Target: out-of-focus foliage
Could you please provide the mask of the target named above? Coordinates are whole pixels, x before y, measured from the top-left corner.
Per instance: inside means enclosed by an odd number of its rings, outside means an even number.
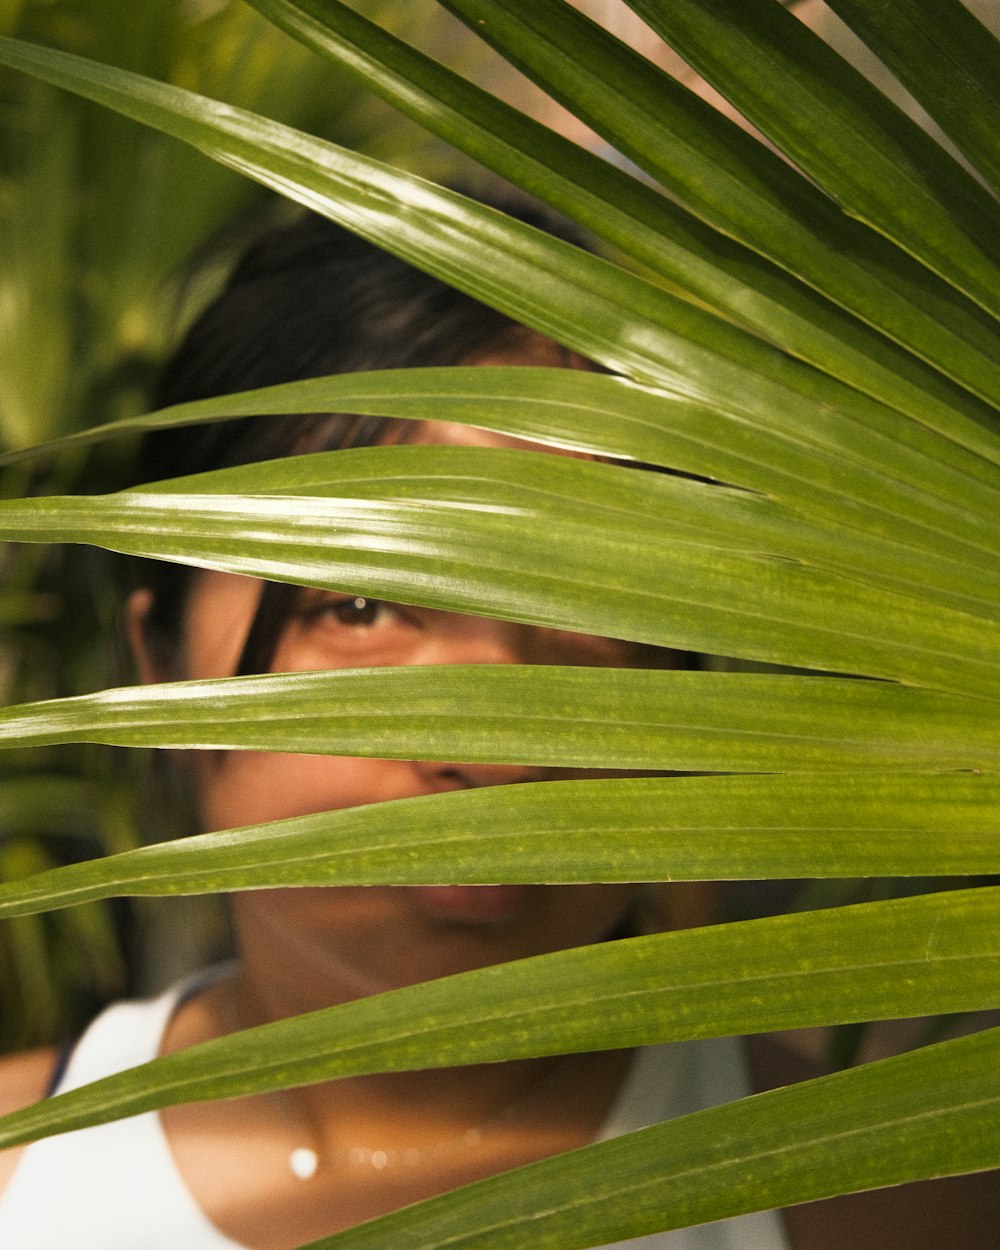
[[[500,104],[336,0],[253,0],[254,7],[496,172],[548,200],[615,249],[604,261],[442,188],[254,113],[217,108],[165,82],[22,43],[0,42],[3,61],[179,138],[457,284],[606,367],[607,372],[475,368],[347,376],[152,416],[164,424],[244,412],[337,411],[458,420],[592,453],[596,460],[430,446],[379,447],[229,470],[101,498],[19,496],[0,505],[3,535],[28,544],[73,541],[233,571],[805,670],[769,674],[477,665],[264,675],[33,702],[0,712],[0,745],[29,752],[73,744],[273,750],[642,769],[673,775],[451,793],[258,825],[72,866],[0,889],[0,914],[23,918],[107,897],[269,886],[523,880],[595,881],[970,876],[997,871],[1000,662],[1000,373],[999,46],[957,0],[830,0],[983,177],[976,180],[774,0],[630,0],[630,4],[767,139],[761,143],[558,0],[443,0],[626,160],[607,162]],[[940,891],[599,944],[377,995],[180,1052],[5,1118],[0,1141],[8,1145],[186,1098],[223,1097],[364,1073],[1000,1006],[1000,888]],[[317,1242],[312,1249],[570,1250],[859,1189],[1000,1166],[1000,1030],[987,1030],[868,1066],[745,1099],[499,1176]],[[607,458],[657,465],[667,473],[633,473]]]
[[[3,69],[0,88],[0,451],[35,443],[147,408],[157,366],[194,308],[208,296],[263,192],[254,184],[172,140],[50,86]],[[103,60],[407,161],[436,159],[420,131],[238,0],[9,0],[0,7],[0,31]],[[119,660],[111,644],[119,631],[109,561],[0,545],[0,701],[7,703],[94,688],[116,679]],[[0,879],[124,846],[135,836],[137,813],[124,813],[137,782],[126,762],[44,753],[0,764]],[[119,941],[110,913],[93,910],[75,922],[19,921],[0,932],[0,1050],[47,1039],[79,1023],[95,1001],[124,987]],[[0,497],[73,489],[100,490],[119,477],[123,454],[118,451],[0,470]],[[383,0],[365,0],[362,9],[404,33],[453,40],[458,24],[422,0],[402,6]],[[73,787],[87,788],[88,801],[72,802]]]

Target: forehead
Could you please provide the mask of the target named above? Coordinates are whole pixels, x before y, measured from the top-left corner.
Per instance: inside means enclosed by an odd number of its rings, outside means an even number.
[[[443,422],[421,422],[405,433],[404,440],[409,444],[496,448],[520,448],[585,459],[593,458],[585,453],[545,446],[520,437],[477,428],[459,423]],[[546,338],[530,331],[520,331],[514,344],[502,349],[495,349],[476,354],[462,363],[480,366],[542,366],[588,370],[593,367],[584,358]]]
[[[452,422],[420,422],[406,438],[406,444],[494,448],[517,448],[548,452],[573,458],[594,459],[586,453],[546,446],[522,438]]]

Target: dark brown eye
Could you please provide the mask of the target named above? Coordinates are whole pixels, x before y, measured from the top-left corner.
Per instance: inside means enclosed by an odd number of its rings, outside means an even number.
[[[358,596],[354,598],[343,600],[329,606],[328,610],[332,612],[340,624],[346,625],[367,626],[375,623],[384,606],[381,601]]]

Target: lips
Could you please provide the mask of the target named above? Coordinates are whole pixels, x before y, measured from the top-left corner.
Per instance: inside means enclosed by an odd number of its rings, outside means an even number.
[[[522,911],[530,897],[532,887],[527,885],[444,885],[440,886],[409,886],[410,894],[419,912],[429,919],[460,924],[494,924],[513,919]]]

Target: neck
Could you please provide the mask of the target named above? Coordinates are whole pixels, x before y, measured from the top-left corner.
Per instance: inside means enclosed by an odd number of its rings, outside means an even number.
[[[448,1169],[473,1154],[499,1158],[498,1166],[512,1166],[505,1156],[527,1151],[529,1157],[538,1157],[587,1142],[598,1132],[628,1067],[629,1052],[607,1052],[405,1072],[369,1074],[307,1086],[286,1092],[258,1096],[259,1113],[287,1139],[289,1159],[293,1149],[315,1155],[318,1168],[337,1161],[377,1167],[384,1161],[408,1160],[418,1168]],[[247,969],[241,967],[184,1006],[167,1032],[166,1049],[176,1050],[206,1039],[283,1018],[285,995],[263,993]]]
[[[276,890],[238,896],[234,911],[241,959],[236,972],[187,1004],[174,1023],[166,1040],[170,1049],[342,1003],[420,980],[493,962],[489,931],[423,931],[413,923],[401,936],[377,909],[398,909],[398,899],[372,891]],[[598,1129],[628,1066],[627,1052],[607,1052],[415,1071],[363,1075],[311,1085],[284,1096],[290,1110],[273,1105],[273,1119],[297,1119],[310,1131],[312,1150],[333,1155],[345,1145],[367,1145],[385,1151],[429,1146],[488,1124],[493,1137],[538,1134],[558,1138],[552,1150],[578,1144]],[[517,1106],[517,1116],[508,1121],[506,1109]]]
[[[314,1123],[357,1119],[360,1125],[384,1122],[409,1141],[415,1135],[430,1137],[455,1132],[500,1114],[513,1104],[527,1104],[534,1092],[557,1080],[559,1072],[570,1060],[557,1056],[505,1062],[368,1074],[321,1083],[295,1090],[295,1099],[303,1105]],[[276,989],[272,981],[258,983],[249,969],[241,968],[206,996],[207,1027],[217,1036],[332,1005],[328,996],[306,994],[300,984],[289,992]]]

